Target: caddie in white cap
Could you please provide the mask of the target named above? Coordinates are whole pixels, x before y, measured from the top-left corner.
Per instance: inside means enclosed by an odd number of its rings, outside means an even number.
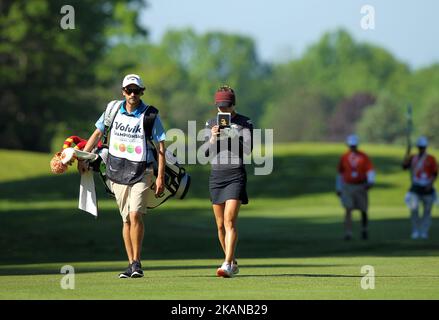
[[[352,240],[352,211],[356,209],[361,210],[362,231],[361,235],[364,240],[368,239],[368,190],[372,187],[375,182],[375,173],[372,162],[366,154],[358,150],[359,139],[358,136],[353,134],[348,136],[346,140],[349,150],[341,157],[338,165],[336,181],[336,194],[340,197],[342,204],[345,209],[345,219],[344,223],[345,233],[344,240]]]
[[[405,198],[406,203],[410,210],[411,214],[412,229],[411,238],[414,239],[428,239],[430,229],[432,220],[431,215],[432,208],[434,203],[437,198],[437,194],[434,187],[434,183],[437,178],[438,172],[438,166],[435,157],[427,153],[428,141],[427,137],[422,136],[417,139],[416,145],[418,148],[418,155],[412,155],[408,152],[405,157],[402,165],[404,170],[410,170],[411,186]],[[419,217],[419,208],[421,201],[424,209],[424,213],[422,218]]]
[[[142,80],[139,75],[133,74],[129,74],[125,76],[122,83],[122,88],[127,88],[130,84],[135,85],[139,87],[140,88],[145,89],[145,87]]]
[[[106,165],[106,176],[109,180],[118,205],[123,224],[122,229],[122,234],[129,264],[127,269],[119,274],[119,278],[135,278],[144,277],[141,262],[141,252],[144,233],[143,214],[147,213],[147,195],[151,187],[155,186],[155,194],[158,198],[164,192],[165,152],[164,143],[166,136],[158,111],[154,106],[144,103],[141,99],[145,90],[145,86],[140,76],[136,74],[128,74],[122,80],[122,94],[124,99],[111,101],[95,125],[96,129],[87,142],[84,151],[91,152],[100,140],[103,140],[103,145],[108,146],[108,155]],[[154,173],[152,166],[155,160],[153,148],[149,142],[154,142],[157,146],[158,162],[157,176],[154,184],[151,183]],[[82,175],[88,169],[84,162],[78,162],[78,169]]]

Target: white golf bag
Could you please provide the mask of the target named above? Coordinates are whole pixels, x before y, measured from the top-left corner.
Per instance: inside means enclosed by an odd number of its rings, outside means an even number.
[[[167,150],[166,149],[165,156],[166,160],[165,165],[164,192],[158,196],[155,195],[155,183],[158,171],[157,154],[155,147],[151,142],[150,144],[154,151],[153,173],[150,187],[147,192],[147,207],[150,209],[156,208],[167,200],[172,197],[179,199],[184,199],[189,189],[191,180],[189,175],[186,172],[184,168],[179,165],[174,154]],[[108,155],[108,148],[105,147],[94,151],[99,155],[99,159],[91,163],[91,165],[94,171],[98,172],[104,184],[107,193],[114,197],[114,193],[110,181],[106,175],[106,166]]]

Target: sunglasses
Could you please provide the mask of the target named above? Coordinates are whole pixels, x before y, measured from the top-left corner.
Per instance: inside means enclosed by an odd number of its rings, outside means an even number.
[[[144,89],[138,88],[125,88],[124,90],[129,96],[132,92],[133,93],[136,95],[140,94],[143,90]]]

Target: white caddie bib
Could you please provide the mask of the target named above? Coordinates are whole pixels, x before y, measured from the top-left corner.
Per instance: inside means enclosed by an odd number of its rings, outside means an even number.
[[[147,151],[144,133],[143,123],[144,121],[144,112],[139,118],[125,115],[118,112],[114,120],[110,135],[109,153],[115,157],[124,158],[131,161],[140,162],[146,161]]]

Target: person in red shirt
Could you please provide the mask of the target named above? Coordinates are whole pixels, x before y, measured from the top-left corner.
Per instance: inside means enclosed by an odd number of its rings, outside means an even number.
[[[419,152],[417,155],[411,155],[407,152],[402,165],[404,170],[409,170],[411,177],[411,186],[409,191],[406,196],[406,202],[411,211],[412,231],[411,238],[416,239],[420,238],[424,239],[428,239],[428,234],[431,224],[431,213],[433,205],[437,197],[434,187],[434,183],[438,175],[438,166],[435,157],[427,153],[428,141],[426,137],[420,137],[417,141],[417,145]],[[423,216],[420,220],[419,215],[419,205],[422,201],[424,211]]]
[[[372,162],[366,154],[358,150],[359,138],[355,135],[350,135],[346,140],[349,149],[340,159],[337,170],[338,172],[336,180],[336,194],[340,197],[342,204],[345,209],[345,218],[344,223],[345,235],[344,240],[352,240],[352,211],[357,209],[361,211],[362,231],[362,239],[368,239],[368,190],[372,187],[375,182],[375,173]]]

